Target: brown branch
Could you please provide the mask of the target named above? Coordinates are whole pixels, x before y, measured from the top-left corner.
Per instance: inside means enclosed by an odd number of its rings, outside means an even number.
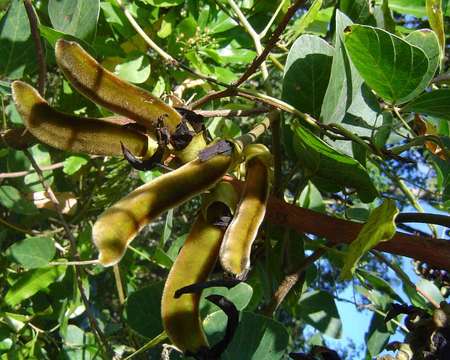
[[[318,213],[311,210],[298,207],[287,203],[272,196],[269,201],[266,216],[266,220],[277,225],[286,226],[299,233],[308,233],[328,239],[331,243],[336,244],[351,243],[357,236],[362,228],[363,224],[353,222]],[[393,238],[389,241],[380,243],[375,249],[391,253],[404,256],[426,262],[435,268],[450,270],[450,241],[439,239],[401,233],[397,232]]]
[[[236,95],[236,89],[234,88],[227,88],[227,89],[215,92],[210,93],[208,94],[196,101],[191,104],[190,108],[194,110],[198,108],[211,101],[227,97]]]
[[[45,56],[42,44],[38,27],[39,20],[31,2],[31,0],[24,0],[24,5],[26,10],[30,25],[31,34],[34,42],[38,63],[39,74],[38,81],[38,90],[40,94],[44,96],[45,92],[45,88],[47,71],[46,65]]]
[[[240,86],[244,82],[257,70],[264,61],[278,41],[280,36],[285,29],[288,24],[290,20],[295,14],[299,7],[304,4],[305,0],[297,0],[294,4],[289,7],[283,18],[279,24],[270,37],[269,41],[260,55],[256,57],[252,63],[247,69],[244,74],[240,77],[234,85],[236,87]]]
[[[35,172],[34,168],[33,170],[15,172],[5,173],[0,173],[0,179],[9,178],[13,178],[22,177],[30,174],[34,172]],[[64,167],[64,162],[61,162],[46,166],[39,167],[43,171],[53,170]]]
[[[442,215],[438,214],[422,213],[401,213],[396,217],[395,221],[399,223],[420,223],[440,225],[446,227],[450,227],[450,216]]]
[[[281,304],[292,288],[299,280],[303,272],[313,263],[326,253],[327,249],[325,248],[319,248],[312,254],[306,258],[304,260],[298,267],[297,269],[286,276],[278,287],[276,291],[275,291],[269,304],[263,309],[262,313],[267,316],[272,316],[279,306]]]
[[[328,239],[331,244],[348,244],[355,240],[364,224],[341,219],[289,204],[271,195],[268,202],[265,220],[270,223],[290,228],[300,234],[308,233]],[[422,236],[405,234],[397,231],[393,238],[376,246],[375,249],[394,254],[404,256],[427,263],[432,267],[438,269],[450,270],[450,241]],[[230,181],[238,190],[242,187],[243,183],[235,179],[231,179],[228,177],[223,180]]]
[[[49,184],[45,180],[43,173],[40,167],[29,150],[25,149],[23,151],[37,174],[41,183],[49,197],[55,206],[60,221],[63,226],[70,243],[70,250],[71,260],[79,260],[79,256],[76,247],[76,240],[69,227],[62,213],[60,204]],[[85,293],[81,279],[80,269],[76,266],[74,266],[75,277],[80,294],[92,329],[98,338],[103,350],[106,353],[103,355],[109,355],[113,353],[103,333],[90,309],[90,304]]]
[[[252,109],[242,110],[217,109],[219,110],[195,110],[195,114],[196,113],[205,117],[244,117],[266,113],[271,110],[267,107],[256,107]]]

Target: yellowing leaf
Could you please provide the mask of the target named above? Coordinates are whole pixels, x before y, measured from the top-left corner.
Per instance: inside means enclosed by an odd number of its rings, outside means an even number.
[[[399,211],[396,206],[394,200],[388,199],[371,213],[367,222],[362,228],[356,239],[350,244],[340,276],[340,280],[347,280],[351,278],[358,262],[362,256],[374,247],[380,242],[390,240],[394,235],[396,231],[395,218]]]

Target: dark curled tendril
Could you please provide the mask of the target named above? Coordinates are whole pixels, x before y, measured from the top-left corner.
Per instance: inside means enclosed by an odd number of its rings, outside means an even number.
[[[204,121],[204,117],[201,115],[191,110],[185,108],[175,107],[175,108],[179,114],[180,113],[185,120],[190,124],[196,133],[199,133],[205,129]]]
[[[226,315],[228,319],[224,337],[217,343],[210,348],[201,348],[198,352],[194,354],[187,352],[186,355],[191,356],[198,360],[218,360],[223,353],[231,342],[237,329],[239,322],[239,312],[233,303],[223,296],[219,295],[211,295],[205,298],[220,308]]]
[[[240,280],[232,279],[224,279],[220,280],[213,280],[200,283],[197,283],[186,286],[179,289],[174,293],[174,298],[178,298],[185,294],[195,293],[199,293],[208,288],[215,287],[225,287],[228,289],[230,289],[242,282]]]
[[[231,143],[225,140],[222,140],[212,145],[207,147],[201,151],[200,151],[198,156],[199,156],[200,161],[204,162],[217,155],[226,155],[230,156],[232,153],[233,148]]]
[[[124,157],[130,164],[133,168],[137,170],[144,171],[150,170],[156,166],[159,166],[167,170],[172,170],[168,168],[161,164],[166,146],[168,143],[170,135],[167,129],[164,125],[162,116],[157,122],[156,131],[156,135],[157,139],[158,147],[154,154],[150,158],[143,160],[136,158],[121,142],[121,146]]]
[[[180,151],[187,147],[193,138],[194,132],[191,131],[187,125],[186,120],[182,119],[182,120],[177,126],[174,133],[170,135],[170,143],[173,147],[175,150]]]
[[[133,168],[137,170],[144,171],[151,170],[156,166],[160,165],[164,154],[164,147],[159,146],[155,152],[150,158],[143,160],[137,158],[124,146],[121,141],[121,146],[124,157]]]

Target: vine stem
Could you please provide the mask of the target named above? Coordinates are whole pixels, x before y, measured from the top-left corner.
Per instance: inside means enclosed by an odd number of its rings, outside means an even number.
[[[122,282],[119,265],[117,264],[116,263],[113,267],[113,269],[115,280],[120,305],[123,305],[125,302],[125,295]]]
[[[199,78],[214,84],[225,87],[229,87],[229,85],[212,78],[199,73],[196,71],[185,65],[159,47],[147,34],[136,21],[133,16],[128,10],[125,6],[122,0],[115,0],[130,23],[135,30],[149,46],[152,49],[162,57],[165,61],[186,71],[190,73]]]
[[[325,254],[327,250],[324,248],[319,248],[312,254],[304,259],[304,261],[292,272],[285,277],[274,293],[270,302],[262,311],[263,314],[267,316],[272,316],[284,300],[292,288],[299,280],[303,272],[313,263]]]
[[[29,21],[30,25],[31,34],[34,42],[38,63],[39,74],[38,77],[38,89],[40,94],[44,96],[45,94],[46,80],[47,70],[44,52],[40,36],[39,29],[39,20],[36,13],[34,8],[30,0],[24,0],[24,4]]]
[[[78,261],[78,254],[76,248],[76,240],[71,231],[62,213],[60,204],[50,186],[45,180],[43,173],[33,156],[28,149],[23,150],[23,151],[37,174],[40,182],[54,205],[60,221],[63,226],[70,243],[70,256]],[[84,290],[81,280],[81,275],[78,267],[74,265],[74,270],[78,289],[84,305],[92,329],[102,347],[102,351],[107,359],[108,355],[113,353],[104,335],[90,309],[90,305]]]

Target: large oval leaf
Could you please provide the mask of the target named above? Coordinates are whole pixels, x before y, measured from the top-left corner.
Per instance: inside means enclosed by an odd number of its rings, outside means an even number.
[[[309,114],[317,118],[319,117],[323,100],[329,80],[332,62],[333,48],[325,41],[317,36],[307,35],[303,35],[296,40],[289,52],[285,67],[282,96],[284,100],[301,111]]]
[[[48,11],[51,22],[55,29],[67,34],[75,36],[81,39],[85,39],[94,34],[96,28],[99,15],[100,5],[100,0],[50,0],[48,4]]]
[[[299,162],[308,173],[314,183],[320,187],[319,183],[326,182],[333,185],[333,189],[326,190],[331,191],[337,191],[345,187],[350,187],[356,189],[360,198],[364,202],[372,202],[378,194],[365,168],[356,160],[346,155],[339,153],[308,130],[300,126],[294,127],[294,148]]]
[[[333,296],[325,291],[318,291],[316,290],[303,294],[298,304],[297,309],[299,316],[306,322],[321,332],[325,335],[335,338],[340,338],[342,333],[342,323]]]
[[[56,251],[53,239],[45,237],[30,237],[22,240],[22,241],[14,243],[9,249],[12,256],[22,265],[27,268],[45,267],[54,256]]]
[[[428,73],[429,63],[427,56],[423,50],[410,44],[404,40],[381,29],[360,25],[352,25],[345,30],[345,46],[353,63],[367,84],[381,97],[386,101],[393,104],[400,104],[408,101],[426,88],[422,81]]]
[[[32,270],[31,270],[23,274],[9,289],[4,298],[5,305],[13,306],[32,296],[42,289],[45,289],[59,278],[65,273],[66,266],[54,266],[50,267]]]
[[[450,89],[440,89],[427,93],[425,93],[408,104],[403,110],[407,112],[414,112],[421,113],[442,118],[450,120]]]
[[[160,334],[163,330],[161,315],[161,300],[164,283],[160,282],[134,292],[128,296],[125,309],[126,313],[127,323],[131,328],[142,336],[152,338]]]
[[[431,81],[434,77],[437,70],[439,66],[441,57],[441,50],[438,38],[434,31],[427,29],[421,29],[413,32],[408,35],[405,39],[409,43],[423,50],[427,57],[428,61],[428,69],[420,84],[416,90],[411,94],[410,98],[412,99],[422,93],[425,88],[429,85]]]
[[[36,68],[36,63],[34,45],[31,36],[29,21],[22,0],[13,0],[6,14],[2,18],[0,24],[0,54],[0,78],[17,79],[22,77],[25,71],[29,75],[32,70]]]
[[[287,332],[283,325],[273,319],[260,315],[249,312],[243,312],[237,329],[232,341],[226,350],[220,357],[224,360],[274,360],[281,359],[285,352],[288,342],[289,337]],[[209,315],[203,322],[204,328],[210,343],[214,344],[222,338],[226,326],[227,318],[225,314],[220,310]]]

